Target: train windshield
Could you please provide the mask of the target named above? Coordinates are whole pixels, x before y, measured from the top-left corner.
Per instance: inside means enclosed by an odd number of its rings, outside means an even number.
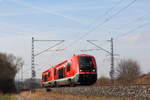
[[[92,72],[93,68],[94,70],[94,65],[91,57],[79,57],[79,59],[80,71],[87,72]]]

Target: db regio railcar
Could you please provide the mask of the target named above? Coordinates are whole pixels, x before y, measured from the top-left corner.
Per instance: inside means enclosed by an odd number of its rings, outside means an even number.
[[[65,86],[63,85],[67,86],[84,85],[91,85],[95,83],[97,79],[97,68],[96,61],[94,57],[94,56],[89,55],[85,54],[78,54],[80,55],[75,55],[55,66],[50,68],[42,73],[42,78],[41,83],[42,87],[49,88],[47,87],[52,87]]]

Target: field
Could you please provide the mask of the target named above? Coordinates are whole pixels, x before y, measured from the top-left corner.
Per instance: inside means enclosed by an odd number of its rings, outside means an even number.
[[[63,94],[52,92],[41,91],[33,92],[32,93],[27,91],[28,92],[23,92],[19,94],[15,95],[0,95],[0,100],[143,100],[145,99],[140,99],[126,98],[112,97],[108,98],[110,97],[91,97],[83,96],[79,96],[68,94]]]

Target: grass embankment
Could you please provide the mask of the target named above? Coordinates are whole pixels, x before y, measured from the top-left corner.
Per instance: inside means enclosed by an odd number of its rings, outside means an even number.
[[[15,95],[11,95],[7,94],[7,95],[0,94],[0,100],[17,100],[17,99]]]
[[[110,98],[106,97],[91,97],[83,96],[79,96],[68,94],[63,94],[51,92],[39,91],[37,92],[32,93],[28,92],[22,92],[20,95],[21,99],[22,98],[21,100],[143,100],[145,99],[140,99],[126,98],[111,97]]]

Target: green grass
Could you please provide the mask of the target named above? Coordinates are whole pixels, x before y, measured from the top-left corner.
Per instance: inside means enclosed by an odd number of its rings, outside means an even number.
[[[15,95],[0,95],[0,100],[17,100],[17,99]]]

